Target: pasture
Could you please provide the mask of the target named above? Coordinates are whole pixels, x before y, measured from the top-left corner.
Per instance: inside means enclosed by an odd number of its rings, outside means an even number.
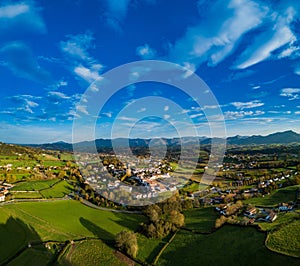
[[[4,248],[0,248],[0,264],[8,258],[14,255],[17,251],[26,246],[30,242],[35,242],[53,240],[63,242],[67,240],[77,239],[85,237],[95,237],[110,241],[114,239],[115,235],[119,232],[126,229],[135,231],[138,227],[140,222],[144,222],[146,218],[142,215],[117,213],[109,211],[102,211],[88,207],[74,200],[62,200],[51,202],[25,202],[6,205],[1,207],[0,218],[0,246]]]
[[[300,257],[300,241],[299,243],[300,235],[300,221],[299,216],[298,214],[298,219],[284,226],[282,226],[276,230],[270,232],[267,238],[266,243],[267,247],[274,251],[292,256],[299,257]]]
[[[87,266],[102,265],[107,265],[124,266],[128,265],[126,263],[121,261],[117,256],[117,252],[112,248],[108,246],[100,240],[84,240],[86,241],[75,242],[74,244],[70,244],[68,250],[63,256],[59,258],[58,265],[83,265]]]
[[[208,232],[209,232],[214,228],[215,222],[219,215],[214,211],[214,207],[206,207],[208,208],[193,209],[186,211],[184,211],[185,219],[185,225],[184,227],[190,230],[203,233]]]
[[[27,181],[16,183],[14,187],[9,190],[13,191],[38,191],[49,188],[55,184],[56,183],[60,181],[59,179],[48,179],[50,180],[45,180]]]
[[[237,226],[232,226],[226,225],[212,234],[204,235],[195,234],[182,230],[180,230],[174,239],[161,256],[158,261],[158,265],[248,265],[268,265],[272,266],[277,265],[295,265],[299,264],[299,260],[294,258],[275,253],[267,249],[264,244],[265,238],[265,234],[258,232],[255,228],[247,227],[242,228]]]
[[[41,191],[40,192],[41,195],[45,198],[61,198],[70,193],[74,191],[74,187],[66,181],[64,179],[63,181],[55,183],[53,186],[48,188]]]
[[[296,186],[292,186],[283,188],[276,190],[269,195],[262,197],[252,198],[244,201],[244,203],[247,203],[252,204],[256,206],[273,207],[277,205],[279,203],[284,202],[295,201],[296,191],[299,187],[300,189],[300,185],[294,185]]]

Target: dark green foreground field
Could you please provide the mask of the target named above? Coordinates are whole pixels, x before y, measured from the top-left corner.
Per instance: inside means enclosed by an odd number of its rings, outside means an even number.
[[[236,226],[227,225],[210,235],[203,235],[195,234],[182,230],[178,232],[175,238],[163,253],[158,262],[158,265],[246,265],[300,265],[300,260],[298,259],[278,254],[268,250],[265,246],[264,243],[266,235],[257,231],[255,228],[243,228]]]
[[[50,202],[27,202],[10,204],[0,207],[0,266],[4,263],[11,265],[50,265],[55,257],[56,265],[133,265],[133,261],[113,249],[113,242],[116,234],[124,229],[134,231],[138,228],[140,223],[146,220],[144,216],[136,214],[129,214],[98,210],[86,206],[77,201],[71,200],[62,200]],[[300,265],[300,259],[278,254],[268,249],[265,244],[267,232],[260,232],[255,228],[226,225],[213,233],[213,230],[216,214],[212,207],[200,209],[195,209],[185,212],[186,220],[185,229],[179,230],[172,242],[166,248],[157,261],[157,265]],[[294,256],[300,255],[297,251],[299,241],[290,241],[295,237],[299,237],[299,222],[289,223],[289,227],[282,227],[286,222],[290,222],[297,213],[280,217],[274,227],[261,228],[267,231],[273,229],[267,240],[267,244],[274,246],[274,250],[285,253],[284,247],[296,249]],[[139,249],[137,259],[147,264],[153,263],[157,255],[170,238],[160,240],[150,239],[138,234],[138,241]],[[57,259],[54,254],[59,245],[69,241]],[[274,230],[276,225],[281,225],[280,230]]]
[[[115,213],[110,211],[101,211],[87,207],[76,201],[72,200],[64,200],[60,201],[50,202],[19,203],[11,204],[1,207],[0,218],[0,264],[11,258],[22,249],[26,250],[22,256],[22,262],[27,258],[40,263],[33,265],[45,265],[52,258],[51,249],[47,250],[41,245],[34,245],[47,241],[57,241],[61,242],[83,238],[100,238],[106,241],[113,241],[116,234],[124,229],[131,230],[136,230],[140,222],[145,221],[144,216],[132,214]],[[32,247],[26,249],[30,242]],[[42,261],[39,260],[43,257]]]
[[[62,265],[130,265],[134,262],[114,249],[114,239],[116,234],[125,229],[135,231],[139,228],[139,224],[146,221],[146,217],[142,215],[99,210],[88,207],[75,200],[65,198],[60,200],[56,199],[50,202],[22,202],[8,204],[0,207],[0,264],[19,265],[49,265],[54,263]],[[298,211],[289,213],[280,213],[277,220],[272,223],[259,223],[260,233],[257,228],[233,226],[226,225],[214,232],[215,221],[218,216],[213,207],[193,209],[184,212],[186,218],[184,228],[180,230],[170,244],[165,248],[160,257],[157,256],[169,240],[170,236],[161,240],[149,239],[138,233],[138,244],[139,248],[137,259],[141,262],[152,265],[155,260],[160,265],[300,265],[300,260],[289,256],[300,257],[300,223]],[[20,183],[14,187],[14,191],[23,190],[39,191],[44,198],[62,197],[71,191],[72,187],[65,181],[51,180],[53,181],[35,181]],[[286,199],[292,199],[298,186],[280,189],[265,198],[256,198],[248,201],[261,206],[272,206]],[[60,246],[62,252],[56,253]]]

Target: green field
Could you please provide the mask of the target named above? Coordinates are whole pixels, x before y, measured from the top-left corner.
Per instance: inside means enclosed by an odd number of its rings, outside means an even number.
[[[116,213],[108,211],[102,211],[88,207],[76,201],[70,200],[62,200],[64,201],[46,202],[29,202],[10,204],[1,207],[0,218],[0,258],[0,262],[8,258],[32,241],[46,241],[50,240],[63,241],[87,237],[98,237],[105,240],[113,240],[117,233],[125,229],[132,230],[136,230],[141,222],[145,222],[145,217],[141,215],[131,215],[120,213]]]
[[[207,235],[194,234],[181,229],[162,255],[158,261],[158,265],[202,265],[206,266],[211,265],[268,265],[272,266],[277,265],[299,265],[299,260],[295,258],[289,257],[275,253],[267,249],[264,244],[265,238],[265,234],[257,232],[255,228],[232,226],[226,225],[214,233]]]
[[[66,181],[64,180],[62,181],[57,183],[50,188],[43,190],[40,192],[43,197],[46,198],[60,198],[65,196],[66,195],[67,195],[73,191],[74,191],[74,187]]]
[[[298,220],[296,220],[284,226],[282,226],[277,230],[270,232],[266,241],[266,245],[272,250],[278,252],[292,256],[300,257],[300,221],[298,217]]]
[[[185,218],[185,228],[195,231],[200,232],[210,232],[213,227],[214,227],[216,219],[220,216],[215,212],[213,207],[206,207],[208,208],[192,209],[184,212]]]
[[[273,207],[279,203],[284,202],[294,201],[295,199],[296,191],[300,186],[300,185],[295,185],[297,186],[292,186],[284,188],[279,189],[275,191],[269,195],[264,197],[259,197],[246,200],[243,202],[246,203],[252,204],[257,206],[272,207]]]
[[[108,246],[100,240],[89,240],[87,241],[83,241],[75,243],[69,247],[68,252],[61,257],[58,262],[59,265],[72,265],[77,266],[83,265],[87,266],[102,265],[126,266],[127,264],[121,261],[116,255],[116,251],[112,248]]]
[[[265,231],[271,231],[283,226],[292,222],[297,218],[300,217],[298,216],[300,215],[295,212],[289,212],[287,213],[280,213],[279,212],[278,217],[275,221],[271,223],[265,222],[259,222],[257,223],[262,230]]]
[[[66,164],[62,161],[56,160],[46,160],[48,161],[43,161],[43,165],[48,167],[49,166],[63,166]]]
[[[166,237],[163,239],[149,239],[144,236],[145,235],[138,234],[138,247],[139,247],[138,251],[137,258],[148,263],[149,264],[151,264],[160,250],[167,242],[169,238],[170,237]]]
[[[59,181],[59,179],[51,179],[49,180],[42,180],[32,181],[20,182],[16,184],[15,185],[13,188],[10,189],[13,191],[37,191],[49,188]]]
[[[46,249],[43,245],[38,245],[40,246],[34,246],[25,250],[22,254],[8,264],[10,266],[26,266],[30,265],[33,266],[46,265],[51,261],[52,257],[52,253]]]
[[[34,192],[18,192],[12,193],[12,199],[39,199],[43,198],[41,194],[37,191],[32,191]]]

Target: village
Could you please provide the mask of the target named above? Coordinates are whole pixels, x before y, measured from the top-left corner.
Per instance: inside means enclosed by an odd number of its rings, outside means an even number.
[[[83,161],[79,161],[78,164],[84,169],[82,173],[86,174],[86,182],[97,191],[105,190],[112,191],[124,191],[130,193],[133,199],[152,198],[157,198],[161,193],[170,192],[175,192],[178,188],[178,181],[171,175],[172,171],[172,167],[168,164],[159,160],[147,159],[143,159],[142,167],[138,167],[137,165],[142,163],[140,161],[136,162],[127,160],[130,158],[122,158],[123,160],[128,162],[126,164],[110,163],[101,166],[97,163],[93,164],[88,163],[88,164]],[[138,188],[137,190],[133,191],[133,187]]]

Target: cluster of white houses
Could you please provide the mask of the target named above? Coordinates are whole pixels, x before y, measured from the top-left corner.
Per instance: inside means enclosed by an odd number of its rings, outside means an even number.
[[[0,202],[6,201],[5,200],[5,196],[9,193],[9,189],[13,186],[10,184],[5,183],[1,185],[0,186]]]
[[[160,193],[171,191],[172,192],[177,190],[177,182],[175,178],[170,175],[168,171],[172,170],[172,168],[160,162],[152,162],[149,167],[145,167],[139,168],[135,166],[135,163],[127,163],[126,167],[122,168],[118,168],[111,164],[106,167],[99,167],[96,165],[90,165],[89,175],[86,179],[87,183],[96,189],[107,189],[111,191],[118,190],[123,190],[131,193],[133,199],[149,198],[158,197]],[[82,162],[81,165],[88,166]],[[139,187],[136,190],[132,187]],[[126,179],[126,184],[122,183]]]

